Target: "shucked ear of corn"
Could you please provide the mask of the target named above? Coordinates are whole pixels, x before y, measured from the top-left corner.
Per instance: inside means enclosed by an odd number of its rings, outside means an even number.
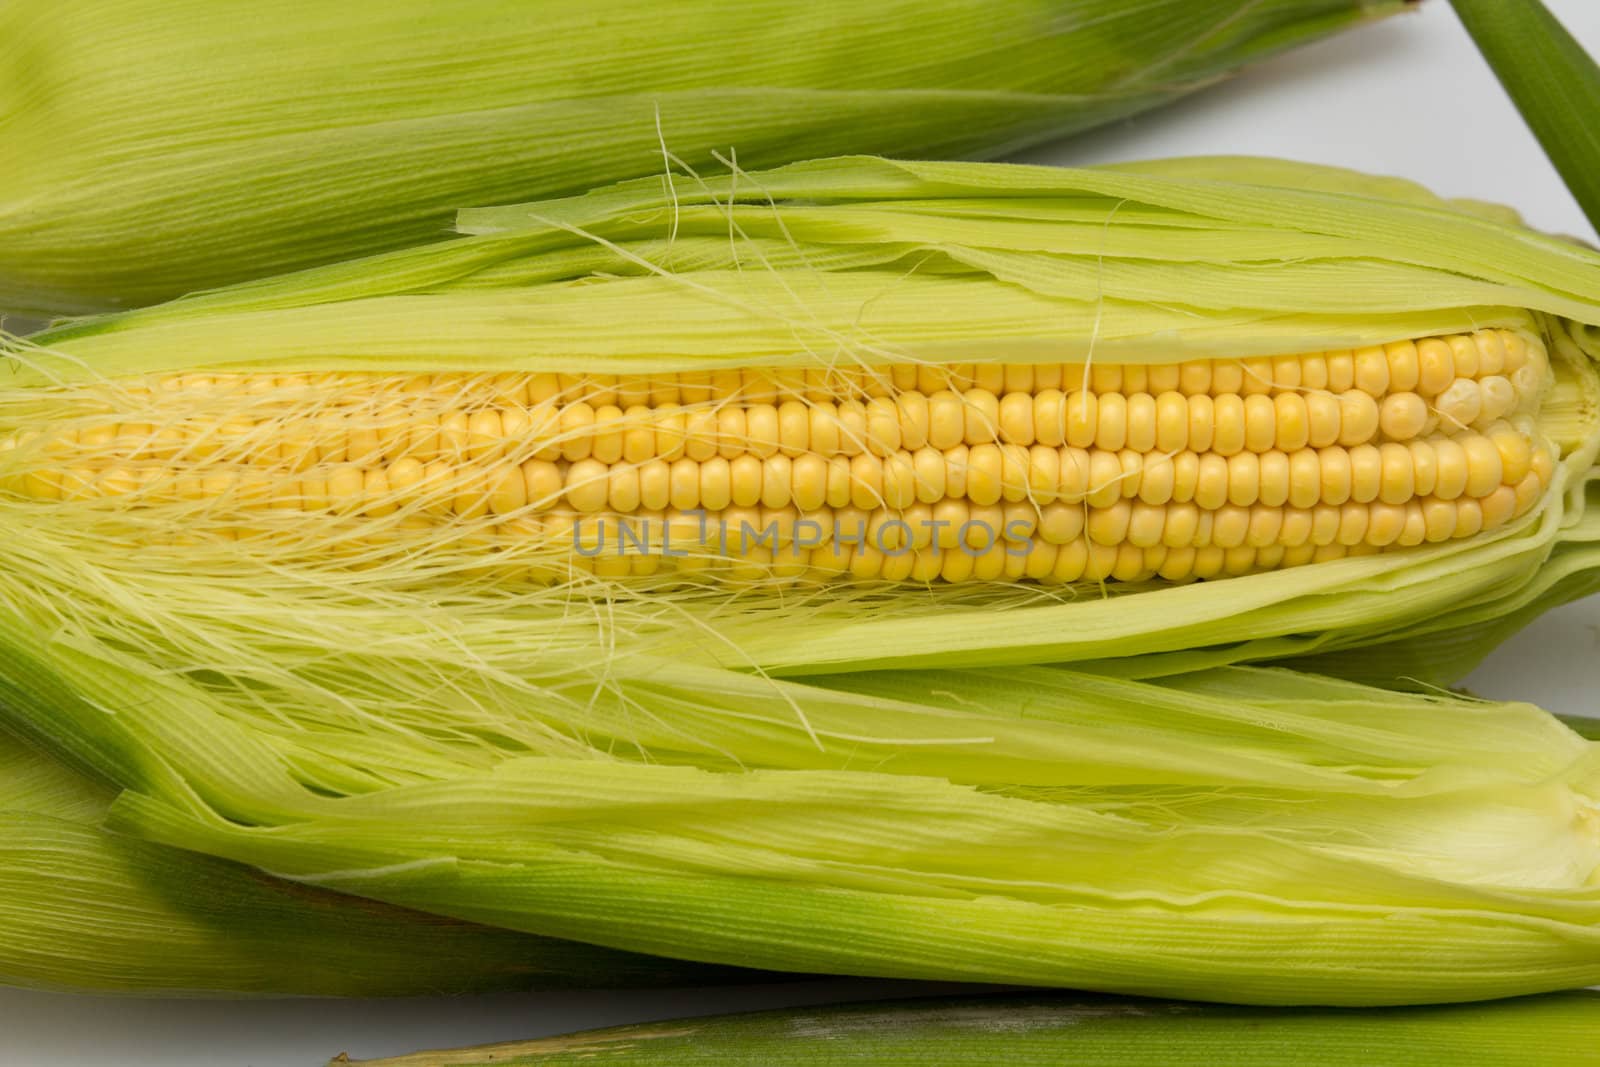
[[[905,156],[988,155],[1123,117],[1200,87],[1249,62],[1404,7],[1403,0],[1261,0],[1242,7],[1126,0],[820,0],[801,5],[765,0],[538,0],[348,0],[342,3],[279,0],[266,20],[249,0],[9,0],[0,12],[0,303],[0,312],[82,312],[143,304],[238,280],[444,237],[456,207],[578,192],[599,183],[662,171],[669,153],[699,167],[721,151],[758,166],[841,152],[873,151]]]
[[[0,733],[0,984],[98,993],[364,996],[444,994],[518,989],[670,983],[724,979],[730,972],[477,926],[272,879],[239,865],[107,832],[99,825],[115,793]]]
[[[1164,656],[1170,668],[1385,645],[1387,676],[1451,682],[1508,619],[1595,583],[1586,494],[1600,430],[1590,322],[1600,321],[1600,256],[1403,185],[1288,164],[1204,162],[1086,171],[849,160],[664,188],[654,179],[567,201],[466,214],[479,236],[61,328],[15,349],[16,372],[0,388],[0,520],[31,547],[3,578],[102,634],[181,662],[233,667],[281,661],[257,644],[273,618],[318,618],[319,628],[273,648],[298,662],[354,656],[399,613],[415,621],[419,663],[446,662],[469,707],[497,706],[496,678],[613,672],[570,651],[590,647],[780,673]],[[379,653],[361,673],[365,709],[406,697]],[[306,700],[347,699],[342,671],[320,672]],[[449,632],[481,658],[463,667],[439,635]],[[241,639],[237,613],[265,612]]]
[[[641,1064],[658,1067],[764,1067],[776,1063],[847,1063],[868,1067],[903,1067],[935,1061],[943,1067],[1055,1067],[1066,1062],[1078,1067],[1211,1067],[1276,1067],[1305,1060],[1309,1049],[1327,1067],[1433,1067],[1446,1062],[1468,1067],[1557,1067],[1592,1058],[1594,1026],[1600,1019],[1600,994],[1574,992],[1488,1004],[1365,1011],[1258,1009],[1077,996],[1051,997],[1036,994],[834,1005],[634,1024],[520,1042],[361,1061],[338,1057],[329,1065],[355,1063],[370,1067],[580,1067]]]
[[[1234,1000],[1357,1004],[1502,996],[1600,980],[1593,748],[1542,713],[1243,668],[1194,675],[1205,664],[1399,645],[1392,671],[1419,676],[1436,649],[1457,667],[1506,621],[1594,579],[1587,497],[1599,419],[1589,323],[1600,322],[1600,255],[1522,230],[1500,210],[1442,202],[1407,184],[1269,161],[1192,161],[1084,171],[839,159],[723,179],[629,184],[582,198],[464,215],[473,237],[60,328],[14,348],[14,372],[0,384],[1,678],[9,723],[126,787],[116,825],[139,834],[410,907],[622,948],[784,969],[1025,982]],[[972,529],[1019,521],[1029,537],[1004,546],[853,544],[900,523],[909,539],[953,510]],[[717,530],[772,529],[773,545],[661,542],[694,509],[672,498],[678,469]],[[598,522],[657,527],[607,556]],[[792,553],[802,518],[848,534]],[[966,557],[971,570],[917,572],[925,555]],[[1162,440],[1162,406],[1185,410],[1182,440]],[[821,500],[800,469],[826,459]],[[1314,456],[1317,500],[1294,471]],[[1159,544],[1134,530],[1157,515]]]

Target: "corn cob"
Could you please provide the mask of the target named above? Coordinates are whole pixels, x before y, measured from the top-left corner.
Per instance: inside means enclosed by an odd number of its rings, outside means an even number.
[[[0,985],[103,993],[244,995],[397,996],[579,986],[653,985],[749,976],[475,926],[270,879],[237,865],[108,833],[99,827],[115,791],[72,772],[0,732]]]
[[[1084,1067],[1204,1067],[1221,1062],[1236,1067],[1274,1067],[1301,1061],[1312,1048],[1318,1064],[1369,1067],[1431,1067],[1444,1061],[1467,1067],[1543,1067],[1581,1062],[1592,1054],[1592,1030],[1600,1004],[1591,992],[1575,992],[1493,1004],[1355,1012],[1241,1009],[1182,1003],[1085,997],[991,996],[805,1007],[620,1026],[528,1041],[370,1060],[336,1057],[329,1066],[352,1063],[373,1067],[546,1067],[647,1064],[653,1067],[766,1067],[772,1063],[841,1062],[876,1067],[927,1064],[934,1055],[941,1067],[992,1067],[1000,1062],[1025,1067],[1052,1067],[1067,1062]]]
[[[1200,88],[1248,62],[1404,8],[1404,0],[1259,0],[1243,10],[1125,0],[815,0],[801,8],[771,0],[654,1],[494,0],[279,1],[266,21],[250,0],[11,0],[0,9],[0,138],[8,147],[0,179],[0,312],[50,314],[137,306],[217,285],[445,237],[455,207],[572,193],[609,181],[658,173],[674,159],[702,168],[722,154],[759,167],[839,152],[873,151],[906,156],[991,155],[1121,118]]]
[[[1128,580],[1208,578],[1470,537],[1522,518],[1543,498],[1554,477],[1557,450],[1536,428],[1539,405],[1554,377],[1540,337],[1505,329],[1308,356],[1157,364],[919,365],[788,373],[751,370],[663,376],[239,375],[161,377],[121,405],[104,396],[119,421],[41,428],[0,440],[0,450],[29,449],[37,464],[11,475],[13,491],[35,499],[182,502],[201,513],[225,511],[400,517],[399,535],[423,545],[442,528],[477,522],[483,548],[523,558],[552,540],[564,559],[607,574],[652,573],[681,561],[702,569],[713,551],[730,557],[735,573],[764,563],[786,576],[845,574],[860,580]],[[531,572],[548,580],[566,576],[565,567],[542,565]]]

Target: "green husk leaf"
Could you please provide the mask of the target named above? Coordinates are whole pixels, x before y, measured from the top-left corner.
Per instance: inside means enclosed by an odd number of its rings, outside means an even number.
[[[145,0],[107,5],[96,0],[13,0],[0,14],[0,138],[8,147],[0,184],[0,310],[44,314],[138,306],[209,287],[446,237],[455,207],[571,193],[608,181],[663,172],[671,157],[704,168],[720,153],[760,167],[813,156],[868,151],[915,157],[988,156],[1128,116],[1209,84],[1240,66],[1402,8],[1402,0],[1266,0],[1228,9],[1140,0],[818,0],[799,9],[776,1],[614,0],[602,10],[578,0],[547,0],[534,9],[506,0],[316,2],[283,0],[266,21],[244,0]]]
[[[942,1067],[1053,1067],[1066,1062],[1078,1067],[1212,1067],[1275,1067],[1303,1060],[1310,1049],[1323,1067],[1429,1067],[1446,1062],[1466,1067],[1567,1067],[1591,1056],[1600,1000],[1593,992],[1573,992],[1490,1004],[1358,1011],[1255,1009],[1175,1002],[1029,994],[834,1005],[644,1023],[488,1046],[357,1061],[337,1057],[332,1064],[354,1063],[372,1067],[546,1067],[647,1064],[656,1067],[767,1067],[771,1064],[847,1063],[873,1067],[906,1067],[928,1063],[931,1054]]]
[[[1600,117],[1600,67],[1539,0],[1451,0],[1457,14],[1594,227],[1600,230],[1600,133],[1595,120]]]
[[[583,986],[605,987],[716,980],[735,973],[478,926],[273,879],[245,866],[112,833],[99,826],[116,793],[0,733],[0,985],[101,993],[230,996],[407,996]]]

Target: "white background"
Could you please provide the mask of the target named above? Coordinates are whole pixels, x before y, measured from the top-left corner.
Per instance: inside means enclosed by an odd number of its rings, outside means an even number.
[[[1478,197],[1512,204],[1539,228],[1596,238],[1443,1],[1426,0],[1419,11],[1289,55],[1171,108],[1030,156],[1034,162],[1091,163],[1165,155],[1262,154],[1335,164],[1419,180],[1445,195]],[[690,1014],[903,993],[910,983],[838,981],[658,992],[513,995],[452,1000],[219,1002],[123,1000],[0,990],[0,1067],[91,1065],[190,1067],[310,1067],[343,1050],[358,1058],[529,1037],[594,1026]],[[1548,615],[1504,646],[1468,682],[1483,695],[1529,699],[1561,712],[1600,714],[1600,597]],[[1600,55],[1600,5],[1593,0],[1545,0],[1589,50]]]

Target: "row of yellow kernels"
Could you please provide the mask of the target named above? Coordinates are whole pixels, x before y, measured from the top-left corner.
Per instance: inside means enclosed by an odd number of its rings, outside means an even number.
[[[335,416],[254,421],[239,415],[222,422],[158,429],[150,423],[101,424],[56,432],[49,447],[64,455],[111,452],[125,459],[165,456],[200,458],[220,454],[236,461],[273,466],[284,460],[302,469],[318,462],[379,462],[408,457],[424,463],[441,458],[493,460],[507,455],[608,463],[740,457],[891,455],[901,450],[1000,444],[1220,454],[1356,445],[1376,440],[1408,441],[1437,426],[1449,433],[1457,428],[1453,418],[1440,425],[1418,393],[1393,393],[1380,404],[1364,393],[1185,397],[1177,393],[1096,396],[1084,393],[993,394],[976,388],[965,393],[911,394],[858,402],[737,406],[688,410],[671,404],[656,408],[596,409],[581,401],[561,408],[458,411],[439,417],[394,414],[388,423]],[[1508,401],[1474,407],[1473,427],[1483,429],[1515,406]]]
[[[777,544],[850,539],[888,550],[902,545],[982,548],[995,541],[1036,539],[1060,545],[1086,534],[1095,544],[1180,547],[1327,544],[1411,545],[1468,536],[1497,527],[1533,508],[1549,483],[1541,471],[1530,471],[1516,485],[1502,485],[1480,498],[1413,497],[1397,503],[1380,501],[1301,505],[1223,503],[1211,509],[1194,502],[1155,504],[1120,497],[1098,505],[1021,502],[982,505],[954,498],[896,508],[872,504],[817,508],[742,506],[687,511],[585,512],[562,506],[545,513],[545,531],[564,528],[603,549],[608,528],[615,544],[625,516],[645,531],[645,543],[662,536],[651,527],[675,522],[678,544],[733,544],[741,549],[769,535]],[[218,475],[179,487],[172,496],[155,489],[155,500],[226,501],[229,505],[285,508],[298,513],[323,509],[375,518],[389,517],[412,503],[391,494],[360,498],[360,482],[347,486],[348,496],[323,495],[339,486],[300,482],[251,492],[243,483]],[[460,487],[437,507],[424,506],[410,515],[433,525],[493,516],[513,524],[530,518],[514,477],[507,484]],[[151,490],[132,481],[118,486],[108,477],[84,488],[103,492]]]
[[[762,586],[795,582],[818,583],[834,580],[933,583],[1033,580],[1047,586],[1079,582],[1168,580],[1181,581],[1235,576],[1377,552],[1368,546],[1232,548],[1103,547],[1080,539],[1064,546],[1044,545],[1022,556],[999,546],[980,553],[885,553],[863,545],[772,552],[761,548],[744,557],[664,559],[655,555],[605,555],[593,558],[574,557],[515,568],[539,583],[565,583],[581,573],[610,578],[667,574],[690,580],[698,576],[721,584],[744,582]]]
[[[784,457],[662,461],[610,465],[587,459],[566,466],[525,463],[530,502],[552,499],[557,492],[581,512],[668,507],[717,509],[729,506],[873,506],[881,502],[893,507],[965,497],[978,504],[1027,500],[1039,503],[1088,501],[1101,506],[1121,496],[1156,504],[1194,500],[1206,507],[1257,502],[1309,504],[1380,500],[1396,504],[1414,496],[1483,497],[1503,484],[1516,484],[1537,465],[1548,483],[1554,457],[1546,446],[1535,448],[1528,438],[1503,423],[1491,433],[1394,443],[1232,455],[1119,451],[987,445],[943,451],[927,448],[886,457]]]
[[[755,456],[610,464],[591,459],[570,463],[535,460],[478,464],[422,463],[406,456],[386,465],[330,464],[304,470],[237,467],[224,462],[178,467],[158,461],[34,467],[12,475],[11,484],[26,494],[43,498],[118,495],[159,480],[183,499],[232,495],[253,499],[306,499],[321,507],[388,513],[416,503],[428,510],[502,514],[566,504],[582,512],[743,507],[896,507],[961,498],[980,505],[1026,501],[1039,505],[1087,502],[1096,508],[1134,497],[1149,505],[1192,501],[1207,509],[1260,503],[1301,507],[1377,500],[1397,505],[1415,496],[1485,497],[1503,484],[1516,486],[1532,471],[1547,485],[1553,472],[1554,453],[1503,422],[1489,432],[1373,445],[1218,455],[990,445],[899,452],[887,457]]]

